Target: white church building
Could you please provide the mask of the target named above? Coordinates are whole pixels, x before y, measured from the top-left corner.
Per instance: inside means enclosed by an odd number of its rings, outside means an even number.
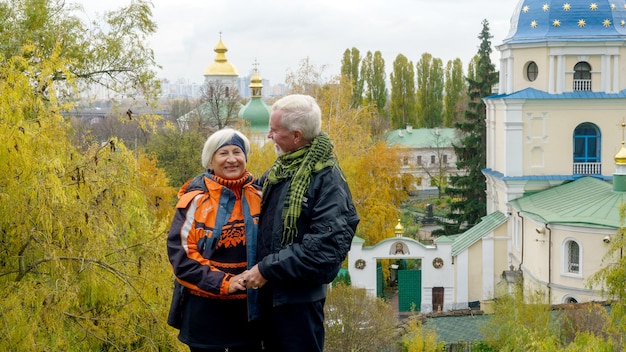
[[[418,294],[408,298],[423,312],[434,310],[441,301],[443,310],[462,309],[493,298],[498,294],[498,286],[522,281],[526,290],[543,293],[547,302],[554,304],[605,300],[599,287],[589,286],[589,278],[599,269],[618,258],[605,258],[611,239],[620,228],[619,208],[626,200],[626,149],[620,149],[624,139],[626,115],[626,0],[580,1],[520,0],[512,12],[509,34],[495,47],[500,52],[498,93],[483,99],[486,106],[487,166],[483,171],[487,185],[487,215],[476,226],[458,235],[438,238],[433,245],[427,246],[403,236],[385,240],[371,247],[364,247],[361,239],[355,238],[349,257],[349,271],[353,285],[375,293],[377,289],[376,260],[399,257],[421,259],[420,276],[405,278]],[[396,247],[405,249],[405,253],[393,254]],[[402,290],[402,276],[398,272],[399,286]]]

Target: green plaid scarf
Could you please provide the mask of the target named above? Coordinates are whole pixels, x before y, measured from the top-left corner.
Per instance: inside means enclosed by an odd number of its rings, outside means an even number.
[[[293,178],[286,195],[282,211],[283,231],[281,242],[284,245],[292,244],[298,231],[296,226],[296,222],[300,215],[303,197],[310,184],[311,176],[312,172],[317,172],[329,166],[335,166],[335,159],[332,157],[333,153],[333,146],[329,137],[326,133],[322,132],[309,144],[294,151],[279,156],[273,165],[268,174],[263,186],[263,192],[265,195],[269,184],[274,184],[284,179]]]

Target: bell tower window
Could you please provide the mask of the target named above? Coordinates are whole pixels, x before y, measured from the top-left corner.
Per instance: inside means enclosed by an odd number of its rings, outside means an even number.
[[[579,62],[574,66],[573,87],[573,91],[591,91],[591,69],[590,65],[586,62]]]
[[[586,175],[597,175],[601,174],[601,155],[600,151],[601,143],[601,136],[599,128],[593,123],[586,122],[579,125],[575,128],[573,138],[573,174]]]

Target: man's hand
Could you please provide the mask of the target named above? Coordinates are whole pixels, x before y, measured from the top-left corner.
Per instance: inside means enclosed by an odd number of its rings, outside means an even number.
[[[267,279],[264,278],[261,274],[258,268],[258,264],[254,266],[249,270],[244,273],[243,272],[246,282],[246,287],[248,288],[257,289],[263,286],[267,283]]]

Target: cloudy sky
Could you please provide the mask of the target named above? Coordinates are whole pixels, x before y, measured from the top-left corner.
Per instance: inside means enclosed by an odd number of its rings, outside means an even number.
[[[473,55],[477,53],[480,42],[477,37],[482,29],[481,21],[486,18],[489,22],[493,45],[499,45],[508,33],[510,19],[518,0],[326,0],[311,1],[291,0],[222,0],[154,0],[153,17],[158,26],[157,32],[150,40],[157,62],[163,67],[159,76],[174,81],[182,79],[190,83],[201,83],[203,70],[215,59],[214,48],[220,37],[229,50],[226,55],[242,76],[247,75],[257,60],[260,75],[274,84],[283,82],[287,72],[297,71],[302,60],[308,57],[310,62],[318,68],[324,67],[323,73],[327,76],[338,75],[343,53],[346,49],[356,47],[364,56],[367,51],[382,52],[388,76],[397,54],[402,54],[415,64],[425,51],[443,60],[444,64],[451,59],[460,58],[465,68]],[[116,9],[132,0],[78,0],[90,14]],[[496,64],[500,54],[494,49],[493,59]]]

